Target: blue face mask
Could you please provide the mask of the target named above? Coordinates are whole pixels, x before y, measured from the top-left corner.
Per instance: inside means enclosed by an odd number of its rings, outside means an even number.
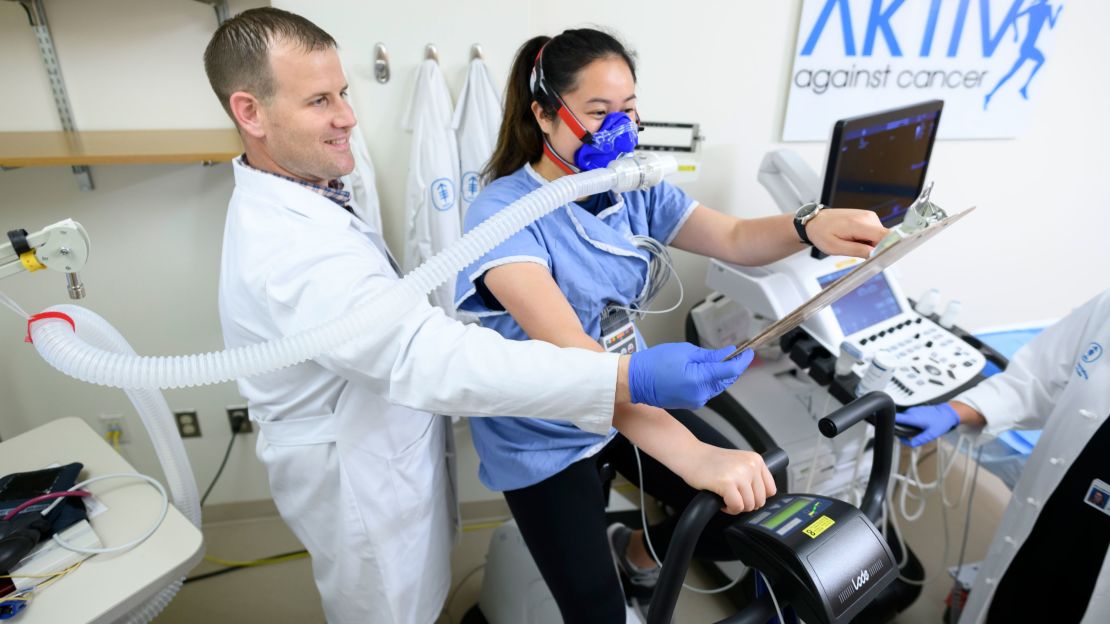
[[[603,168],[620,156],[633,152],[638,142],[638,130],[637,125],[625,112],[615,112],[607,115],[604,119],[600,128],[592,134],[593,139],[592,143],[584,144],[576,151],[574,159],[577,166],[580,170],[585,171]]]

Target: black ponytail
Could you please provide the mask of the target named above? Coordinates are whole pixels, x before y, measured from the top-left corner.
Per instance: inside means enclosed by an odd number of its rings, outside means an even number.
[[[517,51],[506,86],[504,113],[494,153],[482,173],[485,183],[512,173],[527,163],[536,162],[543,153],[543,134],[531,109],[532,101],[538,102],[549,119],[555,117],[558,105],[551,93],[562,94],[576,89],[580,71],[594,61],[611,57],[621,57],[627,64],[635,82],[636,76],[634,54],[612,35],[595,29],[566,30],[554,38],[539,36],[526,41]],[[543,75],[546,91],[532,88],[532,71],[541,49]]]

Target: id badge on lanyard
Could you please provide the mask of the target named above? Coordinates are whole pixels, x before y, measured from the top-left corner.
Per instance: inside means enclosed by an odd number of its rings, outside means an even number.
[[[630,354],[637,351],[637,343],[635,329],[627,311],[619,308],[607,307],[601,313],[601,329],[599,342],[607,353]]]

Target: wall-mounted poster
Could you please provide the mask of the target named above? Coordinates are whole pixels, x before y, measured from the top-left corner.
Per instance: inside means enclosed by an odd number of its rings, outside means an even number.
[[[944,99],[944,119],[938,138],[1013,138],[1023,133],[1043,84],[1040,78],[1051,69],[1052,32],[1066,16],[1059,0],[804,0],[800,18],[783,134],[783,141],[826,140],[834,120],[930,99]]]

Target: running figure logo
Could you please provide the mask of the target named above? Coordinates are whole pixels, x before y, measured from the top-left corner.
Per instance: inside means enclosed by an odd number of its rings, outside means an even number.
[[[1017,20],[1023,15],[1027,15],[1027,31],[1025,37],[1020,46],[1020,56],[1010,70],[984,98],[983,108],[986,110],[993,96],[1027,61],[1033,61],[1035,64],[1024,85],[1020,88],[1019,92],[1024,99],[1028,99],[1028,88],[1033,78],[1045,62],[1045,56],[1036,46],[1037,40],[1041,34],[1047,21],[1050,30],[1054,27],[1063,5],[1053,7],[1048,0],[1035,0],[1035,3],[1017,14],[1012,23],[1014,31],[1014,41],[1018,41],[1019,35]]]

